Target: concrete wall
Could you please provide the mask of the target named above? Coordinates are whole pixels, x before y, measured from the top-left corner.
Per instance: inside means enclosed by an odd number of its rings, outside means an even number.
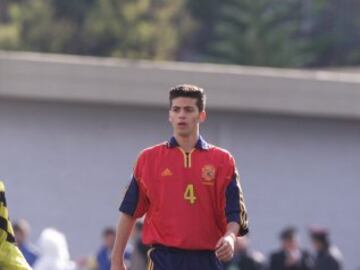
[[[66,233],[73,257],[94,253],[100,242],[100,233],[104,226],[116,223],[118,206],[132,170],[133,164],[139,151],[144,147],[167,139],[172,133],[167,121],[167,109],[77,104],[4,100],[0,101],[0,176],[6,183],[11,219],[26,217],[33,226],[32,239],[36,239],[42,229],[47,226],[55,226]],[[360,121],[261,115],[214,111],[209,108],[209,119],[203,126],[203,135],[210,141],[231,151],[238,162],[250,216],[253,246],[266,254],[278,246],[277,235],[284,225],[293,224],[300,228],[303,244],[307,245],[306,226],[314,223],[329,226],[333,238],[345,255],[346,270],[352,270],[359,266],[358,246],[360,222],[360,214],[358,210],[360,181]]]

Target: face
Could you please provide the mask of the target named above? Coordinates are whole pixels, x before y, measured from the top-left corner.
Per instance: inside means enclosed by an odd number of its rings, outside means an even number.
[[[109,249],[112,249],[114,244],[115,239],[115,235],[113,234],[108,234],[104,236],[104,242],[105,246]]]
[[[314,239],[312,239],[312,243],[314,250],[318,252],[319,251],[322,249],[322,245],[321,244],[318,240]]]
[[[294,239],[289,239],[283,240],[282,244],[284,249],[287,250],[292,250],[297,248],[298,244],[296,237],[292,238]]]
[[[198,134],[199,124],[205,120],[206,116],[205,112],[200,112],[196,104],[196,99],[187,97],[177,97],[172,100],[172,104],[169,113],[169,120],[172,125],[174,131],[174,135],[177,135],[183,137],[187,137]]]
[[[26,234],[23,231],[17,230],[14,231],[15,235],[15,239],[18,244],[20,244],[24,243],[26,238]]]

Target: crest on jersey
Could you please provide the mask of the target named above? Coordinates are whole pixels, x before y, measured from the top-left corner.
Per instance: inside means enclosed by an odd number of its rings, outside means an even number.
[[[207,182],[213,182],[215,179],[216,175],[216,171],[214,166],[212,165],[207,164],[202,167],[202,179]]]

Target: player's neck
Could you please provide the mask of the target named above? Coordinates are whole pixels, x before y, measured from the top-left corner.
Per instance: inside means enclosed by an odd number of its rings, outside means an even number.
[[[199,137],[199,133],[195,133],[188,136],[182,136],[175,134],[174,135],[175,138],[181,149],[182,148],[187,153],[191,151],[195,146]]]

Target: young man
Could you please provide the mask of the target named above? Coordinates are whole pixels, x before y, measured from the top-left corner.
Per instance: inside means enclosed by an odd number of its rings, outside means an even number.
[[[316,252],[316,255],[313,270],[339,270],[343,269],[342,262],[343,261],[341,251],[335,246],[331,245],[329,237],[329,233],[326,228],[318,227],[311,227],[310,230],[310,235],[312,244]]]
[[[148,269],[161,270],[197,270],[201,269],[212,270],[223,269],[221,261],[229,261],[233,257],[235,240],[237,235],[245,235],[248,231],[247,213],[234,159],[229,152],[209,144],[199,135],[199,125],[206,120],[205,105],[205,95],[202,88],[192,85],[180,85],[171,89],[169,95],[170,103],[169,120],[173,128],[173,137],[167,142],[146,149],[141,152],[135,166],[133,177],[120,207],[120,215],[115,243],[112,255],[112,270],[126,270],[123,257],[124,251],[132,228],[136,219],[146,214],[144,222],[142,239],[145,244],[153,246],[148,253]]]
[[[99,270],[110,270],[111,266],[111,263],[110,258],[114,243],[115,239],[115,233],[116,235],[115,229],[111,227],[108,227],[103,230],[102,235],[102,241],[103,243],[99,251],[97,252],[96,259],[98,267]]]
[[[310,256],[308,252],[300,248],[298,238],[297,229],[291,226],[284,229],[280,234],[281,248],[277,251],[272,253],[270,257],[270,261],[269,270],[312,270],[312,261]]]
[[[36,248],[29,242],[30,226],[28,222],[24,219],[20,219],[22,220],[15,221],[13,224],[13,228],[17,245],[23,255],[30,266],[33,266],[36,261],[38,257],[38,252]]]

